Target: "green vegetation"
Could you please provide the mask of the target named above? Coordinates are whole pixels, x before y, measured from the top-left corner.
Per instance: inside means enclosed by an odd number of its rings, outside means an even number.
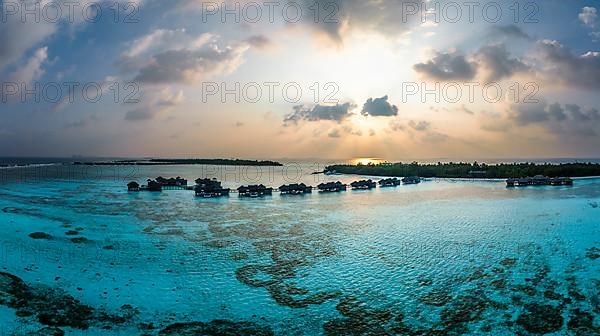
[[[451,178],[499,178],[522,177],[540,175],[544,175],[550,177],[573,177],[600,176],[600,164],[586,163],[551,164],[518,163],[489,165],[482,163],[451,163],[421,164],[414,162],[409,164],[401,163],[396,163],[392,164],[388,163],[363,165],[335,165],[327,167],[325,171],[334,171],[345,174],[352,174],[374,176],[389,176],[396,177],[413,176],[428,177]]]

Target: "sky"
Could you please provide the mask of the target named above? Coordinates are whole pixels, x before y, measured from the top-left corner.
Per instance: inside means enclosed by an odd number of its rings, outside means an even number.
[[[600,158],[600,3],[596,1],[547,1],[295,0],[248,1],[158,0],[47,0],[35,1],[0,0],[0,83],[0,156],[211,157],[332,159],[374,157],[395,161],[434,158]]]

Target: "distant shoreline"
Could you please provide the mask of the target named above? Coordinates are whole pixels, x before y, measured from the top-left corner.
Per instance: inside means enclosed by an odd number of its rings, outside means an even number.
[[[276,161],[262,160],[221,159],[148,159],[146,160],[123,160],[109,161],[73,162],[73,165],[104,166],[129,166],[133,165],[148,166],[181,165],[210,165],[233,166],[282,166],[284,165]]]
[[[593,177],[600,176],[600,164],[592,163],[543,164],[527,163],[498,164],[492,165],[473,163],[449,163],[427,164],[412,163],[408,164],[402,163],[367,165],[333,165],[326,167],[325,171],[345,174],[384,177],[396,177],[417,176],[427,178],[450,178],[473,179],[503,179],[542,175],[550,177]]]

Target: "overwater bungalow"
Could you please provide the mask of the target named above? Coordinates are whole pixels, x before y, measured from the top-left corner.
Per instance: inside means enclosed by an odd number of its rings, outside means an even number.
[[[175,178],[164,178],[160,176],[156,178],[156,182],[163,186],[170,187],[183,187],[187,186],[188,182],[187,180],[180,177],[179,176]]]
[[[539,186],[546,185],[550,185],[551,183],[551,182],[550,178],[542,175],[535,175],[531,180],[532,185]]]
[[[395,178],[390,178],[386,179],[383,179],[378,182],[381,188],[382,187],[394,187],[400,185],[401,181],[399,179]]]
[[[405,184],[417,184],[421,183],[421,178],[417,176],[413,176],[411,177],[406,177],[402,179],[402,183]]]
[[[351,185],[352,189],[359,190],[366,190],[371,189],[376,187],[376,183],[369,179],[370,180],[364,180],[352,182],[350,185]]]
[[[240,197],[250,197],[254,198],[259,197],[270,195],[272,195],[273,188],[268,188],[261,184],[260,185],[256,185],[242,186],[237,189]]]
[[[318,188],[320,192],[339,192],[344,191],[347,189],[347,185],[344,184],[339,181],[335,182],[322,183],[318,185]]]
[[[559,177],[551,179],[551,185],[556,186],[571,186],[573,185],[573,181],[571,178],[567,177]]]
[[[162,191],[162,185],[156,181],[148,179],[146,188],[144,190],[155,192],[159,192]]]
[[[552,186],[573,185],[573,179],[566,177],[551,178],[541,175],[537,175],[533,177],[510,178],[506,180],[507,187],[512,187],[539,186],[554,185]]]
[[[279,191],[280,191],[282,195],[299,195],[303,194],[312,193],[313,186],[308,186],[303,183],[299,183],[301,184],[295,184],[283,185],[279,187]]]
[[[196,186],[194,188],[195,194],[197,197],[210,198],[229,196],[230,190],[229,188],[223,188],[221,182],[215,179],[198,179],[194,182],[196,182]]]
[[[140,186],[137,182],[133,181],[127,184],[128,190],[130,192],[136,191],[140,191]]]

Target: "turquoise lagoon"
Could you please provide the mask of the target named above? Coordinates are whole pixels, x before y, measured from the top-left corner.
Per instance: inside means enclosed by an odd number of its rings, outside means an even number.
[[[363,177],[310,175],[316,167],[288,165],[278,168],[178,166],[144,167],[86,167],[60,166],[3,170],[0,188],[1,258],[0,319],[3,335],[27,335],[51,324],[71,335],[177,335],[210,334],[222,326],[234,334],[319,335],[323,334],[418,335],[513,335],[518,334],[597,335],[600,320],[600,179],[577,179],[574,186],[507,189],[503,181],[432,179],[417,185],[329,194],[241,199],[235,196],[221,199],[196,199],[191,191],[176,191],[127,193],[126,182],[158,176],[217,177],[230,187],[259,182],[272,186],[299,181],[314,185],[327,180],[352,181]],[[18,278],[36,300],[58,304],[13,303],[17,294],[10,290],[7,273]],[[57,306],[66,304],[86,306],[93,311],[75,322],[57,318]]]

